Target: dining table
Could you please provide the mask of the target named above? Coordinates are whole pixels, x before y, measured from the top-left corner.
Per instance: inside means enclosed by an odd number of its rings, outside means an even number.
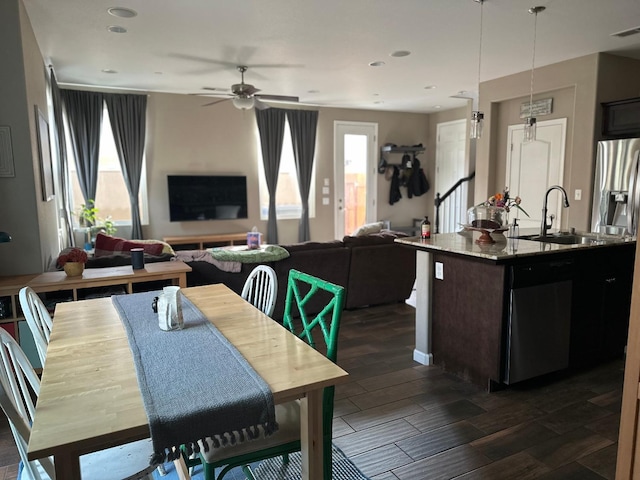
[[[150,429],[125,328],[110,297],[57,304],[47,354],[42,374],[40,391],[27,452],[30,461],[53,455],[57,479],[81,479],[79,456],[150,437]],[[183,293],[242,355],[270,389],[276,404],[298,399],[301,403],[301,436],[302,478],[306,480],[323,479],[322,394],[324,388],[344,382],[349,378],[347,372],[222,284],[182,288]],[[179,478],[189,478],[183,462],[177,461]],[[180,389],[180,378],[167,381],[167,388]]]

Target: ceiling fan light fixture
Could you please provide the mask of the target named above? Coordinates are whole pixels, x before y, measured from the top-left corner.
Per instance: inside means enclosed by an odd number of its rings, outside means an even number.
[[[232,99],[233,104],[237,109],[244,110],[248,110],[254,107],[255,102],[253,96],[243,95],[238,95]]]

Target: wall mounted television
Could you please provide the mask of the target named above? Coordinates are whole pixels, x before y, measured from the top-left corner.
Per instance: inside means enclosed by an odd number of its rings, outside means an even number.
[[[246,176],[208,175],[167,175],[170,213],[170,221],[174,222],[183,221],[194,221],[228,219],[243,219],[248,218],[247,211],[247,197]]]

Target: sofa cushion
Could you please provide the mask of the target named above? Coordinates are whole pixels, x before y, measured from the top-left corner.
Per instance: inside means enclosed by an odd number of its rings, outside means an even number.
[[[117,237],[114,237],[100,233],[98,233],[96,237],[94,255],[96,257],[108,256],[116,254],[130,254],[130,250],[133,248],[143,248],[144,253],[151,255],[159,255],[163,253],[164,246],[162,242],[149,241],[132,241]]]
[[[309,251],[322,250],[340,248],[344,247],[343,241],[338,240],[332,240],[334,241],[320,242],[315,242],[311,241],[287,245],[282,246],[291,254],[296,252]]]
[[[364,246],[386,244],[393,243],[396,238],[408,236],[408,235],[401,232],[397,232],[389,230],[383,230],[378,233],[375,233],[363,236],[346,236],[342,239],[346,247],[352,248],[358,246]]]
[[[358,228],[352,235],[357,237],[359,236],[368,235],[373,233],[377,233],[381,231],[384,225],[384,222],[374,222],[376,223],[365,224]]]

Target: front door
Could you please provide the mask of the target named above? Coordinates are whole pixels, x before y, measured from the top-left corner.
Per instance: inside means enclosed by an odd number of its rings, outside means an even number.
[[[522,206],[530,217],[515,209],[508,214],[510,223],[515,218],[519,219],[519,225],[524,228],[540,228],[542,221],[542,207],[545,193],[551,185],[562,185],[563,178],[566,132],[566,118],[560,119],[538,122],[535,142],[523,143],[524,131],[524,125],[513,125],[508,127],[509,138],[507,155],[506,180],[512,197],[519,196],[523,199]],[[558,192],[554,192],[549,195],[548,204],[548,215],[554,215],[552,228],[559,229],[563,207],[561,197]]]
[[[334,125],[335,201],[335,238],[340,239],[356,230],[361,225],[375,221],[376,213],[376,182],[375,148],[377,136],[377,124],[373,123],[335,121]]]

